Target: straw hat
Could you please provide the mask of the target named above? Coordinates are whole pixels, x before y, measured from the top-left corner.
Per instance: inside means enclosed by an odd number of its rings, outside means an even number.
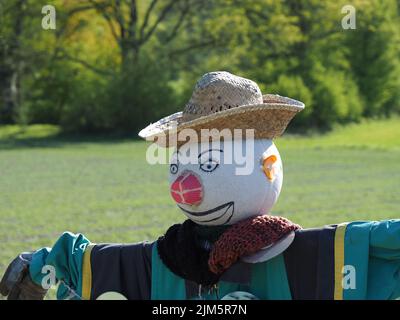
[[[255,82],[223,71],[205,73],[197,83],[191,98],[184,108],[183,112],[178,112],[162,119],[155,123],[151,124],[139,132],[139,136],[150,141],[154,141],[161,146],[168,147],[175,143],[177,134],[184,129],[193,129],[198,135],[201,129],[254,129],[255,138],[272,139],[282,134],[290,121],[296,113],[304,109],[304,104],[299,101],[282,96],[269,94],[263,95]]]

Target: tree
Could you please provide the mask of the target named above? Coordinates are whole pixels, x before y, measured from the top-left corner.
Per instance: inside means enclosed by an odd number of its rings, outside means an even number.
[[[176,37],[180,29],[184,24],[185,19],[197,6],[199,2],[192,0],[171,0],[167,1],[155,0],[150,0],[148,6],[141,8],[137,0],[107,0],[103,1],[97,0],[89,0],[89,2],[98,13],[105,19],[116,42],[120,50],[121,60],[121,66],[123,67],[132,61],[137,61],[141,48],[148,43],[161,27],[163,23],[171,18],[176,20],[168,27],[169,33],[161,40],[164,45]]]
[[[366,106],[364,112],[365,116],[389,115],[392,111],[400,111],[400,45],[399,10],[398,3],[393,0],[386,1],[370,1],[367,3],[360,1],[356,1],[357,15],[357,29],[348,34],[348,40],[347,44],[350,49],[348,58],[351,63],[352,72],[356,79],[360,91],[365,98]]]
[[[177,110],[188,100],[195,82],[201,74],[214,70],[226,70],[255,80],[264,92],[286,95],[306,102],[306,110],[296,117],[291,127],[329,127],[338,122],[358,121],[362,116],[376,116],[400,111],[399,42],[399,15],[398,0],[389,0],[383,4],[377,0],[352,2],[357,11],[357,30],[343,30],[341,24],[342,17],[341,8],[348,3],[344,0],[284,0],[222,0],[218,1],[180,0],[99,0],[77,1],[52,0],[57,12],[57,29],[52,31],[41,30],[41,2],[36,0],[11,0],[1,5],[0,36],[0,122],[49,122],[62,125],[66,129],[78,131],[124,131],[131,132],[164,115]]]
[[[0,123],[5,123],[13,121],[16,111],[20,103],[21,95],[20,91],[21,75],[23,67],[23,62],[21,58],[21,39],[23,31],[23,24],[27,8],[23,0],[17,0],[19,1],[9,2],[7,6],[3,4],[0,8],[1,12],[0,29],[1,33],[0,42],[0,88],[3,90],[0,93]],[[8,13],[13,11],[12,18]]]

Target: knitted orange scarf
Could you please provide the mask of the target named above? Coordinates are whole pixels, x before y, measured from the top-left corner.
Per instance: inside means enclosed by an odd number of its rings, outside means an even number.
[[[226,270],[242,256],[252,255],[261,249],[276,242],[285,235],[300,228],[300,226],[282,217],[265,215],[247,219],[239,222],[231,227],[221,235],[219,239],[215,242],[210,253],[208,264],[210,271],[216,274],[220,274]]]
[[[222,273],[238,260],[240,257],[253,254],[265,247],[274,243],[290,232],[298,229],[301,227],[284,218],[267,215],[248,218],[231,226],[204,227],[196,224],[192,220],[187,220],[182,224],[177,224],[170,227],[164,236],[160,237],[157,242],[158,252],[161,259],[166,266],[175,274],[185,279],[193,281],[196,283],[208,286],[217,283]]]

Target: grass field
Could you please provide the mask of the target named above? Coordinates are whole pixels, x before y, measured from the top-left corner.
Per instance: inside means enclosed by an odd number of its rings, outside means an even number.
[[[4,272],[6,266],[19,252],[51,245],[63,231],[82,232],[93,242],[132,242],[155,238],[160,235],[172,224],[185,219],[170,198],[167,184],[168,168],[164,165],[150,166],[145,159],[146,143],[124,139],[79,138],[58,136],[58,129],[50,126],[31,126],[24,131],[14,126],[0,127],[0,275]],[[284,163],[284,186],[278,203],[272,213],[284,216],[305,227],[309,227],[352,220],[374,220],[400,217],[400,118],[376,121],[337,128],[326,135],[297,136],[288,135],[276,141]]]

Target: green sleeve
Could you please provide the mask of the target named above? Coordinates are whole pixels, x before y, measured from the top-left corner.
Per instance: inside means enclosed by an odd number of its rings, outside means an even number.
[[[48,281],[52,277],[49,277],[50,270],[54,270],[56,279],[61,282],[57,292],[57,299],[79,299],[82,291],[82,268],[83,256],[87,246],[91,242],[83,235],[66,232],[61,235],[52,248],[44,248],[40,249],[34,253],[30,267],[30,275],[33,281],[39,285]]]
[[[372,225],[370,236],[370,256],[381,259],[390,260],[400,260],[400,219],[392,220],[387,220],[376,222]]]
[[[351,272],[346,272],[346,284],[352,284],[343,288],[344,277],[340,283],[343,289],[343,298],[347,300],[362,300],[366,299],[379,300],[388,300],[400,298],[400,219],[364,222],[352,222],[347,225],[344,240],[344,265],[353,267]]]
[[[368,299],[398,299],[400,296],[400,220],[387,220],[385,221],[375,222],[371,228],[370,237],[370,248],[369,271],[369,286]]]

